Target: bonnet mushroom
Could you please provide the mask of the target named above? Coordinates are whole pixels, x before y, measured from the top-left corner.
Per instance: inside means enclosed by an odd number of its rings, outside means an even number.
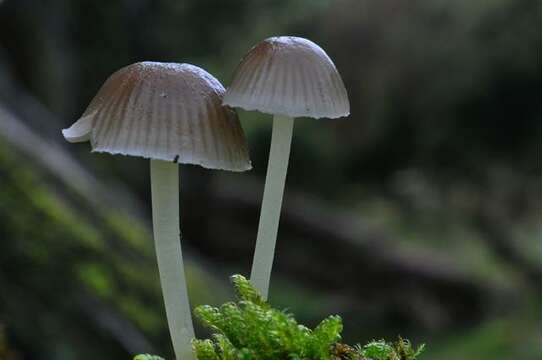
[[[241,61],[236,70],[231,84],[224,97],[223,104],[274,115],[271,145],[267,173],[251,275],[251,283],[267,298],[275,247],[293,130],[294,118],[299,117],[322,118],[337,118],[349,115],[350,109],[347,93],[342,80],[333,62],[319,46],[304,38],[285,36],[268,38],[252,48]]]
[[[81,142],[90,140],[92,151],[143,157],[150,159],[153,229],[158,264],[168,323],[176,358],[184,360],[193,359],[191,343],[194,334],[184,271],[180,239],[178,163],[201,165],[206,168],[236,171],[245,171],[251,168],[245,137],[236,114],[232,109],[222,106],[222,98],[225,90],[218,80],[201,68],[187,64],[141,62],[124,67],[109,77],[79,120],[62,132],[68,142]]]

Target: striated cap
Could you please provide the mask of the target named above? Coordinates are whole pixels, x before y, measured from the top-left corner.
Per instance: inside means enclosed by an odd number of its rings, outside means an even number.
[[[224,104],[240,107],[246,110],[257,110],[264,113],[284,115],[292,117],[335,118],[346,116],[351,112],[347,93],[342,80],[334,64],[322,48],[307,39],[296,37],[284,36],[269,38],[254,46],[241,61],[234,75],[233,80],[224,97]]]
[[[221,105],[225,89],[217,79],[199,67],[187,64],[148,62],[142,62],[130,65],[119,70],[108,78],[79,120],[62,133],[68,142],[80,142],[90,140],[93,152],[102,152],[143,157],[153,159],[200,165],[207,168],[237,171],[245,171],[251,168],[245,137],[235,110]]]

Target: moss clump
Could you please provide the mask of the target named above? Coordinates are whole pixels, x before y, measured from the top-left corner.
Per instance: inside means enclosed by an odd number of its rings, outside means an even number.
[[[240,275],[235,275],[231,277],[237,296],[237,302],[228,302],[219,307],[205,305],[195,308],[195,315],[204,325],[213,331],[213,339],[193,340],[193,348],[198,360],[417,360],[424,349],[424,345],[414,349],[409,341],[401,338],[395,343],[388,343],[383,340],[373,341],[364,346],[359,345],[351,346],[341,343],[342,319],[338,316],[331,316],[325,319],[313,330],[297,323],[292,314],[272,308],[260,295],[247,279]],[[148,355],[139,355],[133,360],[162,360],[161,358]]]
[[[394,343],[389,343],[383,340],[373,341],[362,347],[358,344],[352,353],[357,356],[350,357],[350,359],[357,359],[384,360],[416,360],[426,348],[424,344],[416,348],[413,347],[409,341],[399,337],[398,341]]]
[[[143,354],[135,356],[134,360],[164,360],[164,359],[158,356],[151,355],[147,354]]]
[[[228,302],[218,308],[205,305],[195,308],[196,317],[214,332],[213,339],[193,340],[193,346],[198,360],[235,360],[239,359],[254,360],[337,360],[341,359],[362,360],[416,360],[423,350],[423,345],[415,350],[408,341],[400,338],[396,343],[387,343],[383,341],[374,341],[362,347],[358,345],[354,347],[339,343],[343,326],[340,316],[331,316],[325,319],[313,330],[297,323],[291,314],[272,308],[251,285],[248,280],[239,275],[233,275],[232,280],[237,296],[237,302]]]
[[[339,316],[332,316],[324,320],[313,330],[297,323],[291,314],[273,308],[265,301],[261,297],[245,278],[239,275],[233,275],[232,279],[239,301],[226,303],[219,308],[204,305],[195,308],[195,315],[206,326],[212,329],[215,333],[212,340],[194,340],[193,347],[199,360],[224,359],[259,359],[263,360],[280,359],[330,359],[330,347],[339,340],[342,329],[342,322]]]

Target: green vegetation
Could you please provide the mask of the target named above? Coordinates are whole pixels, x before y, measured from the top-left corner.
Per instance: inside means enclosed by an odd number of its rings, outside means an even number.
[[[161,357],[147,354],[140,354],[142,355],[138,355],[133,359],[136,360],[164,360]]]
[[[365,358],[373,360],[416,360],[423,352],[425,348],[425,343],[414,349],[409,341],[399,337],[398,341],[394,343],[388,343],[383,340],[375,341],[370,342],[362,348],[359,346],[356,347],[356,354],[360,354],[359,358]]]
[[[296,321],[292,314],[271,307],[260,295],[247,279],[240,275],[235,275],[231,277],[237,297],[237,302],[228,302],[219,307],[206,305],[198,306],[195,310],[196,317],[207,327],[213,331],[212,339],[193,340],[193,348],[199,360],[280,360],[284,359],[301,360],[416,360],[424,349],[424,345],[414,349],[409,341],[401,338],[395,343],[388,343],[383,340],[373,341],[364,346],[351,346],[341,343],[342,319],[338,316],[329,316],[312,330]],[[157,360],[161,358],[138,354],[134,360]]]
[[[213,341],[209,340],[194,340],[194,348],[199,360],[224,359],[287,359],[330,359],[330,350],[333,344],[340,340],[340,334],[342,330],[342,319],[337,316],[331,316],[324,320],[313,330],[297,323],[293,316],[283,311],[274,309],[266,302],[260,296],[244,277],[235,274],[232,278],[239,302],[228,302],[218,308],[205,305],[197,307],[195,311],[196,317],[206,326],[215,332]]]
[[[120,212],[110,209],[100,209],[100,213],[89,207],[75,206],[71,200],[76,196],[63,187],[61,192],[45,171],[36,166],[32,168],[27,166],[29,159],[0,142],[0,174],[2,195],[0,203],[0,217],[4,222],[0,232],[4,241],[0,241],[0,262],[2,266],[0,277],[0,359],[15,359],[15,351],[25,358],[29,350],[45,358],[64,360],[72,359],[121,358],[126,357],[127,351],[114,331],[102,328],[98,318],[102,315],[137,334],[145,334],[145,339],[158,348],[167,348],[167,329],[163,322],[162,304],[152,241],[147,229],[128,216],[110,216]],[[188,261],[187,275],[191,285],[190,290],[197,302],[222,301],[228,297],[226,291],[207,270]],[[5,340],[12,340],[10,351]],[[105,337],[108,346],[102,346]]]

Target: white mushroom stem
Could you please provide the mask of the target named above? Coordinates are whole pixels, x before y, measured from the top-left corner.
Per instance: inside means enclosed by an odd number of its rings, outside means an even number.
[[[291,145],[294,121],[294,119],[286,116],[275,116],[273,120],[273,130],[266,179],[254,256],[253,260],[251,276],[251,282],[260,292],[264,299],[267,299],[277,236],[283,196]]]
[[[168,323],[176,359],[181,360],[189,360],[194,359],[191,346],[191,341],[194,337],[194,333],[184,270],[180,238],[179,195],[179,168],[177,164],[158,160],[151,160],[151,184],[154,239],[155,243],[159,272]]]

